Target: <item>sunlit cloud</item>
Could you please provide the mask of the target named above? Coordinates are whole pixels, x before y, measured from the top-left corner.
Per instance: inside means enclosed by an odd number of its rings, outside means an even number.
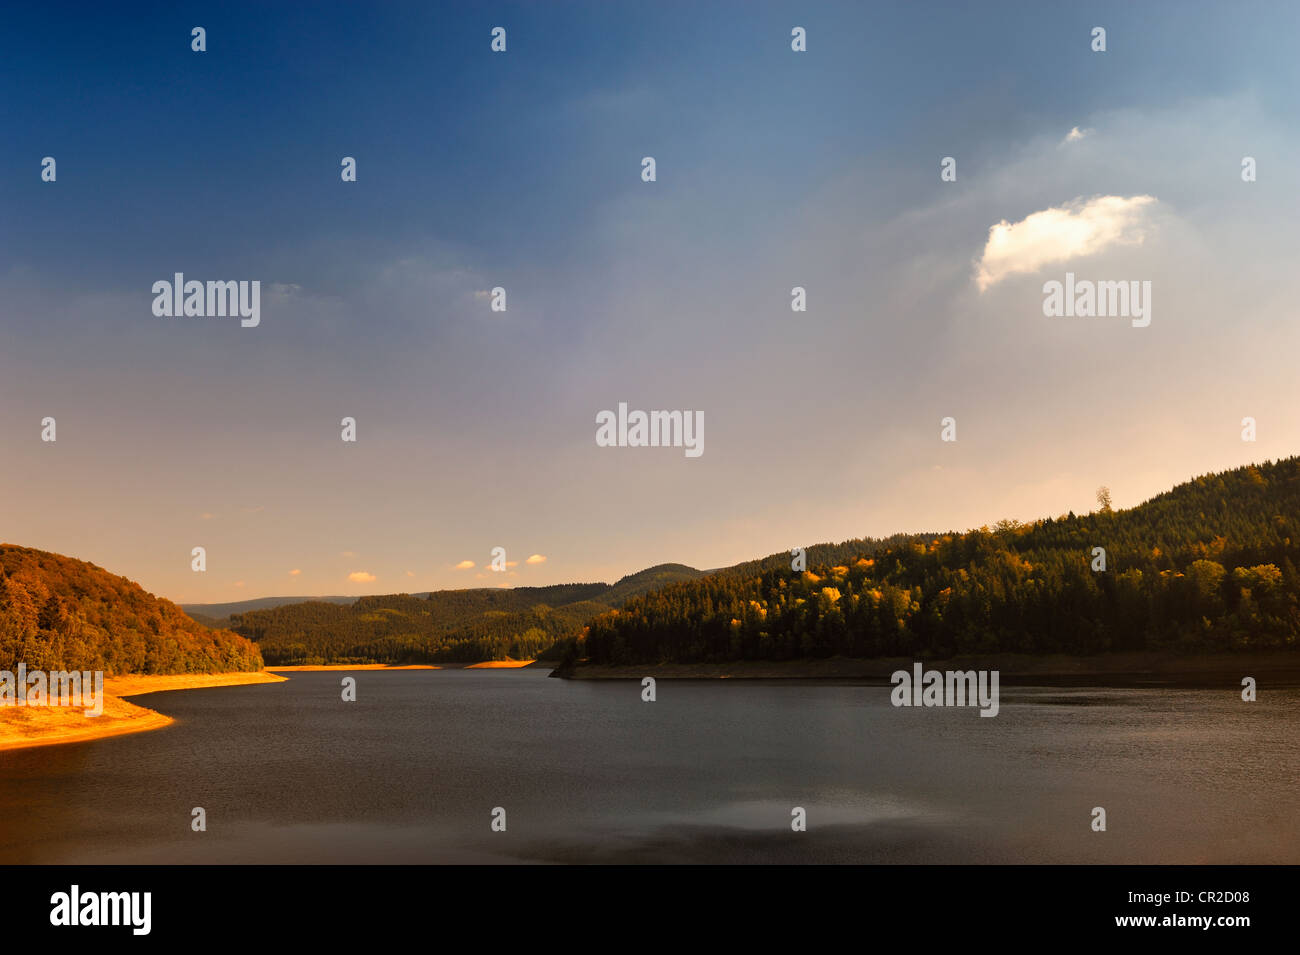
[[[527,558],[526,563],[532,565],[544,563],[547,559],[544,555],[538,554],[533,554]]]
[[[1079,198],[1063,205],[1039,211],[1014,224],[1004,220],[990,227],[988,239],[979,263],[976,283],[981,293],[1011,274],[1034,272],[1047,265],[1097,253],[1116,244],[1141,244],[1145,238],[1149,210],[1158,201],[1148,194],[1133,197],[1097,196],[1086,200]]]
[[[349,574],[348,579],[353,582],[360,583],[365,583],[372,582],[378,578],[374,575],[364,571],[357,571]]]
[[[289,571],[289,576],[294,577],[298,576],[302,573],[301,569],[296,568]]]
[[[460,570],[465,570],[475,568],[475,561],[464,560],[455,565],[455,569]]]

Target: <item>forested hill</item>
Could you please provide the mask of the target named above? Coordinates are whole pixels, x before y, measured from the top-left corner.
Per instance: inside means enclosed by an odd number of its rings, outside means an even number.
[[[352,596],[307,596],[272,597],[257,598],[242,601],[222,603],[190,603],[180,604],[181,609],[194,619],[212,625],[228,626],[230,617],[254,610],[266,609],[288,604],[317,601],[346,604],[354,602],[357,598]]]
[[[257,642],[269,665],[380,663],[406,664],[536,658],[557,647],[557,642],[574,635],[587,621],[634,596],[679,581],[698,578],[703,572],[680,564],[663,564],[623,578],[615,583],[564,584],[546,587],[492,588],[438,591],[420,597],[406,594],[361,597],[349,605],[312,601],[231,615],[231,628]]]
[[[31,670],[101,670],[109,674],[134,673],[164,674],[260,670],[263,664],[259,652],[248,640],[228,631],[211,629],[192,620],[171,602],[146,593],[138,584],[83,561],[29,548],[0,543],[0,670],[14,671],[20,661]]]
[[[947,656],[975,652],[1062,653],[1174,649],[1193,652],[1297,647],[1300,622],[1300,457],[1196,478],[1133,509],[1049,518],[1025,526],[1011,521],[971,532],[896,538],[854,555],[842,550],[832,562],[810,548],[807,572],[795,573],[783,555],[675,585],[638,597],[592,621],[568,655],[595,663],[628,664],[794,659],[804,657]]]
[[[803,547],[805,566],[831,566],[872,554],[883,549],[917,541],[927,542],[941,535],[931,533],[913,533],[909,534],[896,534],[886,538],[857,538],[838,543],[823,543]],[[779,552],[772,555],[707,572],[709,576],[724,575],[730,577],[744,577],[755,576],[770,571],[790,571],[792,560],[792,552]]]

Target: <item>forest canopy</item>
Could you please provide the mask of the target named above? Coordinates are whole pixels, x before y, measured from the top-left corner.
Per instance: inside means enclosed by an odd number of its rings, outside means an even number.
[[[165,674],[252,671],[262,669],[262,659],[255,645],[230,631],[213,629],[194,621],[171,602],[146,593],[138,584],[86,562],[30,548],[0,543],[0,670],[14,671],[20,661],[32,670],[98,670],[110,675],[126,673]]]
[[[1108,490],[1098,498],[1102,510],[1083,516],[1069,514],[1025,524],[1009,521],[963,533],[915,535],[858,547],[809,548],[807,570],[798,573],[784,555],[651,592],[593,620],[571,646],[568,658],[611,664],[925,655],[938,657],[991,652],[1092,654],[1111,651],[1172,650],[1191,652],[1296,648],[1300,630],[1300,457],[1200,477],[1129,510],[1113,511]]]

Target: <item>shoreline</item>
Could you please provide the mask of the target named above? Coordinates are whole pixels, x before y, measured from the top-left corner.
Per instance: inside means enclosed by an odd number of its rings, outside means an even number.
[[[1189,656],[1153,653],[1108,654],[1088,657],[1061,655],[988,654],[918,661],[910,657],[859,659],[835,657],[820,660],[760,661],[622,666],[584,664],[553,668],[549,676],[580,680],[640,680],[646,677],[674,680],[781,680],[890,686],[893,671],[910,670],[917,661],[932,670],[997,670],[1003,686],[1064,686],[1127,688],[1240,688],[1242,677],[1251,676],[1263,687],[1300,686],[1300,653],[1282,651]],[[284,682],[292,672],[519,668],[548,666],[537,661],[489,661],[476,664],[418,665],[393,666],[377,664],[268,667],[261,671],[211,674],[123,675],[105,679],[102,715],[87,717],[80,706],[0,706],[0,752],[87,741],[164,728],[176,720],[126,699],[158,692]]]
[[[967,655],[941,660],[900,657],[865,659],[835,657],[817,660],[767,661],[741,661],[729,663],[668,663],[637,666],[618,666],[580,663],[563,670],[558,667],[550,675],[564,679],[587,680],[643,679],[714,680],[805,680],[890,685],[892,672],[911,669],[919,661],[929,670],[997,670],[1003,686],[1076,686],[1200,688],[1240,687],[1243,676],[1274,686],[1300,686],[1300,653],[1286,651],[1180,656],[1158,653],[1128,653],[1091,656],[1004,654]]]
[[[174,718],[129,702],[125,698],[166,691],[283,682],[287,678],[263,671],[208,674],[142,675],[125,675],[110,677],[104,681],[102,714],[96,717],[85,715],[84,708],[67,706],[0,706],[0,752],[43,746],[82,742],[163,728],[174,723]]]
[[[476,663],[446,663],[433,665],[423,664],[395,665],[374,663],[370,664],[352,664],[290,665],[265,667],[266,672],[273,673],[290,672],[363,671],[396,670],[486,669],[502,669],[525,668],[538,662],[535,660],[506,660],[502,661],[487,661]]]
[[[294,672],[356,671],[364,670],[368,671],[379,670],[428,670],[443,669],[441,665],[398,665],[376,664],[355,664],[351,665],[329,664],[327,665],[291,665],[266,667],[265,671],[269,673]]]

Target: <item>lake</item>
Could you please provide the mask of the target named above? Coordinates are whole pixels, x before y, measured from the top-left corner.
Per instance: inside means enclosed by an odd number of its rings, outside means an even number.
[[[0,863],[476,863],[623,862],[828,863],[1298,863],[1300,856],[1300,689],[1260,690],[1258,703],[1242,703],[1237,690],[1003,688],[999,716],[981,719],[977,709],[891,707],[888,687],[781,681],[659,681],[657,702],[644,703],[637,682],[549,680],[545,669],[357,671],[358,701],[340,701],[342,672],[295,672],[283,683],[150,694],[135,701],[177,719],[163,730],[69,745],[0,752]],[[206,809],[207,832],[190,831],[192,808]],[[807,832],[791,831],[791,809],[806,809]],[[1106,809],[1107,832],[1089,827],[1096,805]],[[496,807],[505,809],[506,831],[490,829]]]

